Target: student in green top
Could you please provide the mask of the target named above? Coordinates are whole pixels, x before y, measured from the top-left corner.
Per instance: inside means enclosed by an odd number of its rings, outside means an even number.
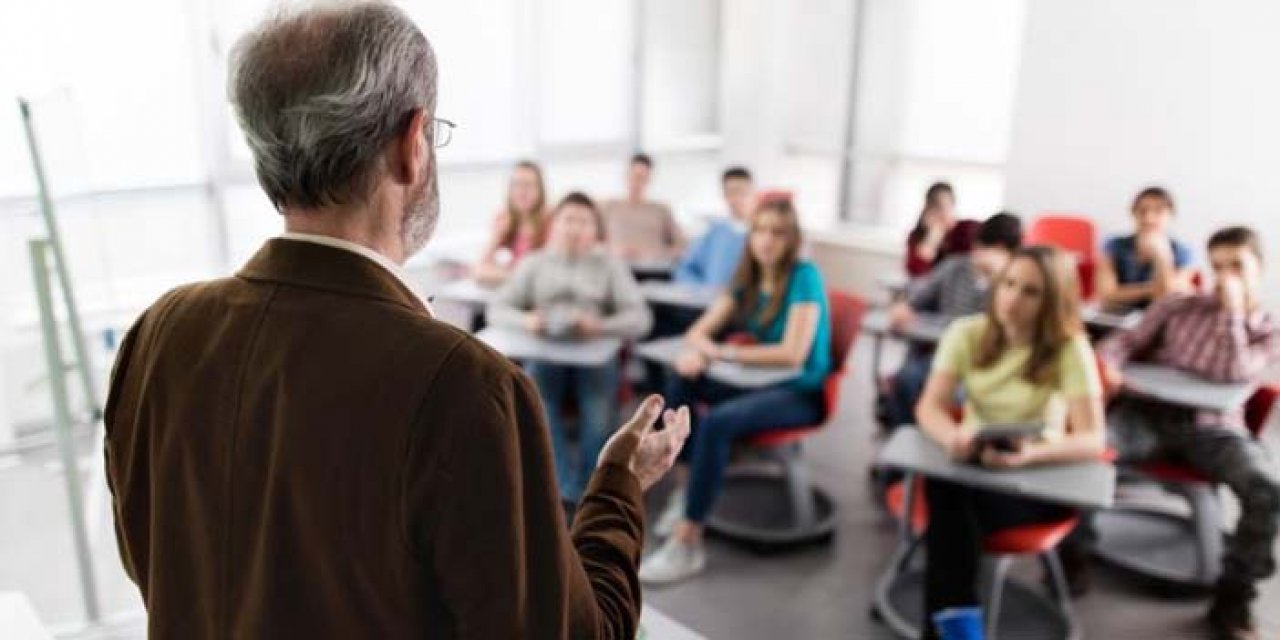
[[[915,416],[922,430],[958,460],[977,460],[990,468],[1013,468],[1045,463],[1095,460],[1104,452],[1105,436],[1102,389],[1093,353],[1080,322],[1078,285],[1073,264],[1064,253],[1049,247],[1038,246],[1020,249],[996,281],[987,313],[955,321],[948,329],[940,345]],[[930,479],[925,486],[930,523],[925,538],[927,553],[925,608],[927,621],[944,609],[979,606],[976,590],[982,537],[1004,528],[1059,519],[1067,514],[1061,507]],[[1011,451],[978,450],[974,436],[985,424],[1044,421],[1046,434],[1037,441],[1014,443]],[[953,416],[954,397],[962,389],[965,395],[964,416],[960,423]],[[936,629],[927,624],[922,637],[938,638]]]
[[[689,406],[711,404],[711,409],[699,418],[692,444],[683,450],[677,489],[654,529],[659,537],[669,537],[664,546],[643,562],[638,576],[646,584],[665,584],[691,577],[704,569],[703,524],[718,494],[733,442],[747,435],[772,429],[818,423],[825,409],[822,386],[832,366],[830,345],[831,331],[827,297],[820,272],[814,264],[799,257],[802,240],[796,212],[788,199],[772,199],[761,203],[751,220],[746,249],[730,286],[686,333],[687,350],[679,357],[665,396]],[[761,389],[745,390],[717,383],[703,375],[716,359],[755,365],[797,367],[802,373],[792,381]],[[754,345],[734,346],[715,341],[729,329],[745,329],[754,339]]]

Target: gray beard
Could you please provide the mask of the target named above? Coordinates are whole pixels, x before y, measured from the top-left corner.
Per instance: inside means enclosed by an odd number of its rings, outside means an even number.
[[[437,224],[439,212],[439,199],[436,175],[433,171],[428,179],[409,202],[402,217],[400,233],[406,260],[424,247],[433,235]]]

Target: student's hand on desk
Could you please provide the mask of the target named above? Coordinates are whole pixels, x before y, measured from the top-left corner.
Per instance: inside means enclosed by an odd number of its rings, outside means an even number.
[[[688,379],[693,379],[702,375],[710,364],[708,358],[699,352],[694,350],[686,350],[679,355],[674,364],[675,371],[682,377]]]
[[[690,432],[690,416],[688,407],[663,411],[664,402],[661,396],[651,395],[642,402],[632,419],[618,430],[604,446],[597,464],[614,463],[626,465],[636,477],[642,489],[646,491],[665,475],[674,463]],[[657,419],[662,419],[662,429],[654,429]]]
[[[531,312],[524,315],[524,328],[528,331],[535,334],[541,334],[545,332],[546,328],[546,321],[542,314],[538,312]]]
[[[889,309],[889,319],[890,327],[896,331],[900,331],[907,327],[914,319],[915,315],[910,306],[904,302],[897,302]]]
[[[1031,461],[1027,447],[1021,447],[1016,451],[1009,452],[1001,451],[988,447],[983,452],[981,458],[982,466],[995,469],[1009,469],[1027,466]]]
[[[720,347],[713,340],[701,335],[688,336],[687,341],[690,347],[707,359],[712,360],[716,359],[720,352]]]

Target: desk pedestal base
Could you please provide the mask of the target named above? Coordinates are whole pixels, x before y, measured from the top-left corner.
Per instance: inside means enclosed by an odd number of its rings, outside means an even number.
[[[1193,589],[1206,589],[1212,587],[1220,572],[1221,533],[1216,531],[1217,540],[1206,540],[1212,548],[1206,549],[1197,535],[1195,522],[1187,517],[1151,509],[1135,507],[1120,507],[1095,514],[1098,542],[1094,553],[1104,562],[1168,586]]]
[[[804,482],[801,487],[793,487],[785,475],[753,470],[734,470],[726,477],[724,489],[707,524],[708,529],[717,535],[747,544],[762,551],[792,546],[826,542],[833,536],[836,522],[834,503],[826,494]],[[801,512],[805,507],[797,508],[796,503],[804,499],[808,499],[812,509],[811,518]]]

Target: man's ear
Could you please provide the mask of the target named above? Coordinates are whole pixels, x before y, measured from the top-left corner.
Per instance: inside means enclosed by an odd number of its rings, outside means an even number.
[[[429,118],[424,108],[413,111],[407,126],[393,143],[390,155],[390,172],[396,181],[406,185],[420,182],[420,176],[429,169],[430,155],[430,142],[427,137],[426,127],[429,126]]]

